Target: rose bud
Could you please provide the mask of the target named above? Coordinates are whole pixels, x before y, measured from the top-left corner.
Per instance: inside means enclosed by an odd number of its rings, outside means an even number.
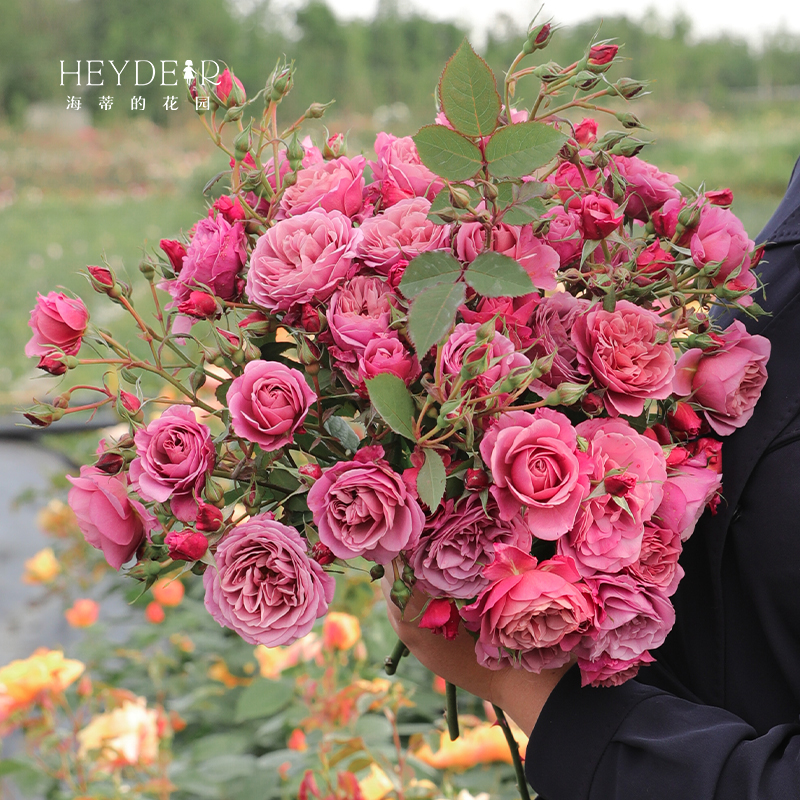
[[[537,50],[542,49],[547,46],[552,36],[552,27],[551,23],[546,23],[529,28],[527,39],[523,47],[523,52],[527,55],[531,54]]]
[[[592,118],[584,118],[574,129],[574,133],[575,139],[579,145],[585,147],[593,143],[597,140],[597,132],[598,126],[596,120]]]
[[[232,226],[236,221],[245,219],[246,214],[238,198],[225,195],[217,199],[211,207],[217,210]]]
[[[56,353],[52,353],[41,357],[37,365],[38,368],[52,375],[57,376],[63,375],[67,371],[66,356],[61,356]]]
[[[593,240],[600,240],[605,238],[623,223],[623,215],[615,216],[619,209],[618,205],[608,198],[594,194],[590,194],[581,198],[581,205],[580,212],[585,238]]]
[[[618,45],[610,44],[597,44],[590,48],[587,65],[593,71],[605,71],[605,69],[597,70],[598,67],[604,67],[607,69],[615,57],[619,49]]]
[[[433,634],[443,635],[446,640],[453,640],[457,636],[460,619],[457,606],[453,601],[442,598],[437,598],[430,601],[418,624],[420,628],[430,629]]]
[[[96,266],[86,266],[90,276],[92,284],[96,291],[103,293],[107,293],[109,289],[113,287],[115,282],[114,276],[109,268]]]
[[[180,313],[199,319],[209,319],[217,316],[219,312],[217,301],[213,296],[205,292],[199,291],[191,291],[187,299],[178,304],[178,309]]]
[[[325,161],[332,160],[344,155],[346,150],[345,134],[339,133],[330,136],[324,144],[322,153]]]
[[[98,469],[106,474],[113,475],[119,473],[124,466],[125,460],[122,454],[118,452],[107,452],[102,454],[94,466]]]
[[[195,525],[198,531],[205,532],[214,532],[218,531],[222,524],[223,518],[222,510],[215,506],[208,503],[200,502]]]
[[[168,547],[169,557],[174,560],[195,561],[200,559],[206,552],[208,548],[208,541],[204,535],[197,531],[185,530],[180,532],[170,531],[165,538],[165,543]]]
[[[301,316],[301,325],[306,332],[311,333],[319,333],[322,329],[326,318],[324,314],[319,311],[312,305],[308,303],[303,305]]]
[[[40,404],[28,411],[23,413],[24,417],[35,426],[44,428],[61,419],[64,414],[64,410],[47,404]]]
[[[121,389],[119,395],[119,399],[121,404],[126,411],[132,415],[137,414],[141,408],[141,401],[134,395]]]
[[[713,205],[726,207],[731,205],[733,201],[733,191],[729,188],[716,190],[709,191],[705,193],[706,199]]]
[[[302,475],[315,481],[322,477],[323,473],[322,469],[318,464],[312,463],[306,464],[299,467],[298,472]]]
[[[183,244],[175,240],[162,239],[160,242],[160,247],[168,257],[174,271],[176,275],[180,273],[183,265],[183,261],[186,255],[186,249]]]
[[[255,336],[263,336],[274,331],[274,326],[272,321],[265,315],[261,312],[253,311],[238,323],[239,328]]]
[[[687,402],[678,402],[674,408],[667,415],[669,428],[674,432],[688,435],[690,438],[698,435],[702,427],[702,420],[692,407]]]
[[[680,446],[676,446],[672,448],[667,456],[666,462],[668,468],[673,468],[679,466],[688,460],[690,453],[686,448]]]
[[[484,470],[471,468],[467,470],[464,482],[465,488],[471,491],[480,491],[488,487],[489,483],[487,474]]]
[[[226,108],[243,105],[246,100],[246,93],[241,81],[232,74],[227,67],[218,77],[215,89],[215,93],[219,99]]]
[[[620,497],[631,491],[636,486],[636,476],[629,473],[624,473],[617,475],[610,475],[605,478],[604,483],[606,491],[610,496]]]
[[[311,558],[315,560],[317,563],[323,566],[333,563],[335,561],[336,557],[330,549],[326,545],[321,542],[316,542],[311,548]]]

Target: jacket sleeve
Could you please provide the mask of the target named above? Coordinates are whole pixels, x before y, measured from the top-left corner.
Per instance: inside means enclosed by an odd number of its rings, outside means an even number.
[[[758,737],[751,726],[726,710],[690,702],[655,687],[632,681],[616,688],[581,688],[579,670],[574,667],[564,676],[548,700],[529,741],[525,768],[528,780],[543,800],[630,800],[637,797],[652,800],[674,800],[681,797],[696,800],[775,800],[799,796],[800,790],[800,723],[781,725]]]

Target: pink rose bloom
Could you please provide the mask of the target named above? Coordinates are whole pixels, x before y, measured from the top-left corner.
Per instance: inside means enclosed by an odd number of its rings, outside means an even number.
[[[247,278],[246,292],[250,301],[271,311],[288,311],[313,301],[321,303],[327,300],[350,271],[360,235],[352,226],[350,219],[338,211],[328,212],[318,209],[279,222],[259,238],[252,253]]]
[[[645,523],[651,519],[662,500],[667,473],[665,457],[659,444],[638,433],[624,420],[610,418],[583,421],[576,428],[578,435],[588,440],[589,446],[585,455],[591,463],[589,478],[595,495],[582,504],[574,526],[558,543],[558,552],[573,557],[580,572],[588,576],[595,571],[613,573],[636,562],[640,556]],[[597,494],[601,484],[606,491]]]
[[[281,208],[287,216],[296,216],[318,208],[327,211],[337,211],[353,219],[359,219],[364,208],[363,193],[365,184],[363,172],[367,161],[362,155],[352,159],[342,157],[313,164],[298,171],[296,183],[286,189],[281,201]]]
[[[243,282],[237,279],[247,260],[247,239],[241,223],[230,224],[222,213],[214,217],[208,217],[199,221],[195,227],[195,233],[189,246],[177,279],[168,283],[167,287],[176,302],[187,301],[193,289],[207,289],[215,295],[227,300],[234,300],[242,294]]]
[[[661,523],[677,533],[682,541],[686,541],[691,535],[706,506],[721,489],[721,475],[710,467],[692,466],[690,462],[684,462],[669,472],[668,478],[664,485],[664,497],[655,515]]]
[[[545,239],[548,245],[554,249],[558,254],[561,266],[566,267],[580,256],[583,245],[583,235],[580,215],[573,211],[567,211],[560,205],[548,210],[542,217],[551,220],[548,231],[545,235]]]
[[[636,658],[628,660],[614,659],[603,652],[594,662],[579,658],[578,663],[580,669],[582,686],[608,687],[621,685],[637,675],[641,666],[646,665],[655,661],[649,652],[645,652]]]
[[[361,449],[350,462],[340,462],[325,470],[308,493],[307,501],[318,529],[320,540],[338,557],[344,559],[363,557],[381,564],[387,564],[403,550],[416,544],[424,524],[424,514],[417,500],[410,495],[402,479],[383,458],[383,447],[373,446]]]
[[[720,263],[719,270],[710,279],[714,286],[727,285],[735,291],[757,288],[755,276],[750,270],[750,254],[756,245],[750,240],[741,222],[733,212],[726,208],[708,205],[701,210],[700,221],[690,243],[691,255],[697,266],[701,268],[710,263]],[[738,274],[729,282],[729,276],[738,269]]]
[[[444,185],[442,180],[421,163],[413,139],[409,137],[399,138],[387,133],[381,132],[376,136],[375,149],[378,157],[376,162],[369,162],[372,169],[375,181],[379,181],[382,201],[385,208],[401,200],[414,197],[424,197],[431,201]]]
[[[579,366],[582,372],[592,377],[599,388],[607,390],[604,397],[607,410],[613,415],[623,414],[635,417],[642,413],[645,399],[664,399],[672,393],[672,382],[675,371],[675,357],[669,336],[665,336],[664,321],[655,313],[623,300],[617,303],[614,312],[606,312],[599,303],[576,319],[572,328],[571,335],[577,350]]]
[[[357,275],[341,286],[332,296],[326,314],[331,335],[337,346],[345,351],[351,351],[357,355],[362,353],[369,342],[377,336],[388,334],[391,321],[391,291],[386,282],[375,276]]]
[[[531,532],[519,517],[506,522],[498,518],[497,509],[491,499],[485,510],[478,494],[473,493],[457,501],[453,499],[446,500],[426,522],[421,538],[411,553],[409,560],[420,588],[432,597],[444,596],[465,599],[475,597],[489,582],[481,571],[494,560],[496,545],[509,545],[526,552],[530,551],[532,540]]]
[[[597,139],[598,124],[594,118],[583,118],[579,124],[574,127],[574,137],[578,144],[585,146],[594,143]]]
[[[257,360],[246,363],[243,374],[234,379],[227,393],[227,402],[231,415],[231,422],[234,432],[245,440],[256,443],[266,451],[276,450],[292,442],[296,432],[303,422],[316,397],[315,392],[308,386],[302,373],[279,362]]]
[[[664,249],[661,240],[657,239],[639,253],[636,259],[636,264],[638,271],[635,281],[638,285],[645,285],[665,277],[668,269],[673,267],[675,260],[671,253]]]
[[[130,466],[131,484],[144,499],[162,503],[170,500],[173,513],[182,521],[192,521],[197,513],[197,501],[204,487],[206,477],[214,468],[216,454],[209,427],[196,421],[193,411],[184,405],[170,406],[160,417],[150,422],[148,426],[137,430],[134,437],[137,454]]]
[[[584,175],[589,188],[594,188],[601,174],[599,170],[582,165],[583,176],[576,165],[569,162],[563,161],[552,176],[547,178],[547,182],[555,184],[558,189],[557,195],[562,203],[568,203],[569,208],[579,207],[581,203],[581,194],[587,191],[587,186],[583,179]],[[593,153],[589,150],[581,150],[579,155],[592,157]]]
[[[622,224],[623,218],[618,205],[608,197],[595,194],[590,194],[581,197],[580,212],[582,227],[586,238],[592,240],[605,239]]]
[[[75,355],[79,352],[88,323],[89,315],[85,305],[80,298],[69,298],[65,294],[54,291],[45,296],[37,295],[36,305],[30,314],[29,325],[34,333],[25,346],[25,354],[29,357],[37,356],[44,358],[62,352],[67,355]]]
[[[645,652],[660,647],[675,622],[674,608],[663,592],[657,588],[639,584],[626,574],[614,575],[600,575],[586,579],[586,583],[590,586],[600,607],[605,613],[600,615],[597,625],[597,635],[594,640],[584,639],[578,652],[580,657],[593,662],[604,656],[622,661],[632,661],[640,658]]]
[[[628,572],[637,582],[657,587],[663,591],[666,596],[672,596],[684,574],[682,567],[677,563],[682,550],[681,535],[670,528],[655,522],[661,511],[657,511],[653,520],[645,523],[639,559],[627,568]]]
[[[86,541],[92,546],[102,551],[108,563],[117,570],[134,556],[139,546],[143,542],[148,531],[155,527],[155,520],[145,509],[143,505],[130,497],[127,492],[127,481],[124,474],[108,475],[96,467],[82,466],[79,477],[66,476],[73,486],[68,495],[68,504],[75,513],[78,525]]]
[[[673,186],[679,181],[679,177],[673,174],[661,172],[657,167],[637,157],[616,156],[614,160],[616,167],[627,184],[625,191],[627,202],[624,214],[647,223],[652,212],[663,207],[668,200],[675,200],[681,197],[679,190]]]
[[[495,483],[489,490],[497,502],[501,519],[510,520],[524,509],[525,521],[538,539],[556,540],[573,526],[581,502],[590,491],[587,458],[578,450],[576,432],[565,415],[552,409],[540,408],[532,414],[522,411],[505,412],[486,434],[480,444],[481,455],[491,472]]]
[[[474,311],[462,305],[460,311],[465,322],[483,324],[491,319],[495,319],[495,329],[500,333],[508,337],[518,349],[526,349],[532,342],[531,318],[533,311],[542,299],[536,292],[514,298],[502,297],[495,298],[481,297]]]
[[[495,560],[482,571],[490,583],[473,603],[462,608],[461,615],[467,628],[478,632],[476,654],[481,665],[496,670],[510,664],[536,672],[545,667],[551,668],[566,663],[571,649],[591,627],[595,614],[595,607],[590,593],[570,561],[556,556],[542,563],[525,552],[511,545],[497,544],[495,548]],[[522,663],[511,654],[520,652]]]
[[[392,267],[402,260],[408,261],[420,253],[449,248],[449,227],[436,224],[427,218],[431,203],[424,198],[417,197],[399,201],[380,214],[365,220],[360,229],[362,236],[358,248],[358,254],[365,264],[383,275],[388,275]]]
[[[316,620],[325,614],[334,594],[335,580],[307,555],[307,542],[295,529],[274,520],[270,514],[260,514],[234,527],[219,543],[215,555],[216,569],[210,568],[204,573],[205,605],[212,617],[222,626],[232,629],[250,644],[262,644],[268,647],[289,644],[309,633]]]
[[[358,375],[361,382],[383,373],[389,373],[395,375],[409,385],[420,375],[421,369],[417,357],[407,349],[395,334],[372,339],[359,357]]]
[[[771,345],[769,340],[762,336],[749,334],[741,321],[735,320],[725,331],[713,337],[719,342],[716,348],[705,350],[693,348],[685,352],[677,362],[674,390],[678,396],[692,396],[693,402],[700,406],[711,428],[718,434],[724,436],[745,425],[750,418],[767,379],[766,365],[770,355]]]

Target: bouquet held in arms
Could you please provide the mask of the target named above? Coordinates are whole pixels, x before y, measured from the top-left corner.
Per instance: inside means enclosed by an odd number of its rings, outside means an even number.
[[[415,585],[430,598],[418,624],[446,637],[472,636],[481,665],[539,671],[577,659],[585,684],[614,685],[631,678],[664,640],[675,619],[670,598],[683,574],[677,558],[706,506],[714,510],[721,492],[720,439],[747,423],[766,379],[769,344],[736,321],[720,330],[710,312],[715,305],[758,315],[755,247],[732,212],[730,190],[692,191],[639,156],[645,142],[632,135],[643,126],[627,106],[646,87],[628,78],[607,79],[618,46],[596,42],[575,64],[532,63],[553,34],[549,24],[534,25],[500,88],[492,71],[465,41],[445,66],[438,88],[439,114],[411,138],[378,133],[373,155],[346,155],[343,135],[328,136],[321,151],[300,133],[303,121],[321,117],[326,107],[316,103],[285,129],[276,114],[293,81],[292,65],[280,65],[253,99],[227,69],[215,85],[191,85],[190,95],[210,100],[199,119],[230,159],[229,188],[183,238],[161,241],[161,254],[144,258],[141,287],[126,286],[108,266],[88,266],[90,285],[132,315],[148,355],[92,323],[82,299],[54,291],[36,301],[27,353],[56,376],[86,365],[105,364],[110,374],[90,403],[71,402],[73,388],[26,411],[29,422],[44,427],[69,414],[112,405],[129,425],[128,434],[99,442],[96,461],[73,477],[69,499],[86,537],[114,567],[149,585],[179,566],[203,578],[208,613],[252,644],[284,645],[308,633],[333,601],[335,571],[355,567],[393,580],[392,599],[402,608]],[[540,83],[531,108],[512,107],[516,84],[527,77]],[[598,134],[598,114],[611,114],[620,129]],[[164,390],[143,392],[156,379]],[[139,311],[153,303],[152,319]]]

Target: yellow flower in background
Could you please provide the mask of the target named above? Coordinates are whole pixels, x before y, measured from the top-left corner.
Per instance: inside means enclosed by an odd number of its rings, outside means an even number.
[[[66,620],[70,626],[77,628],[84,628],[89,627],[97,621],[100,609],[98,603],[91,599],[87,598],[75,599],[73,606],[64,612]]]
[[[356,617],[346,613],[333,611],[327,614],[323,623],[322,635],[324,646],[329,649],[349,650],[361,639],[361,630],[359,622]]]
[[[451,742],[446,732],[441,733],[438,749],[434,752],[428,743],[424,742],[414,753],[415,757],[432,767],[439,769],[465,769],[480,763],[501,762],[512,764],[511,754],[502,730],[499,726],[488,723],[484,723],[476,727],[462,731],[458,739]],[[512,728],[516,740],[523,755],[529,738],[518,729]]]
[[[61,567],[51,547],[47,547],[39,551],[24,562],[24,572],[22,577],[22,581],[27,584],[44,584],[52,582],[61,571]]]
[[[126,700],[120,707],[94,717],[87,726],[78,732],[79,758],[86,758],[91,753],[97,753],[96,759],[107,768],[152,764],[157,760],[159,743],[158,732],[158,716],[155,710],[146,708],[145,698],[137,698],[133,700]]]
[[[76,519],[73,511],[61,500],[53,499],[37,513],[37,524],[42,531],[57,537],[62,538],[73,532],[78,532]]]
[[[370,773],[364,778],[359,780],[359,787],[365,800],[382,800],[394,790],[394,785],[388,776],[376,763],[370,764]]]
[[[227,665],[223,660],[219,660],[208,669],[208,677],[212,679],[220,682],[227,688],[234,688],[238,686],[248,686],[253,682],[253,678],[243,677],[238,677],[232,674]]]
[[[292,667],[299,663],[303,663],[314,660],[320,655],[322,648],[322,642],[317,634],[312,632],[287,646],[279,646],[271,648],[261,645],[255,646],[254,655],[258,663],[261,676],[273,680],[278,679],[283,671]]]

